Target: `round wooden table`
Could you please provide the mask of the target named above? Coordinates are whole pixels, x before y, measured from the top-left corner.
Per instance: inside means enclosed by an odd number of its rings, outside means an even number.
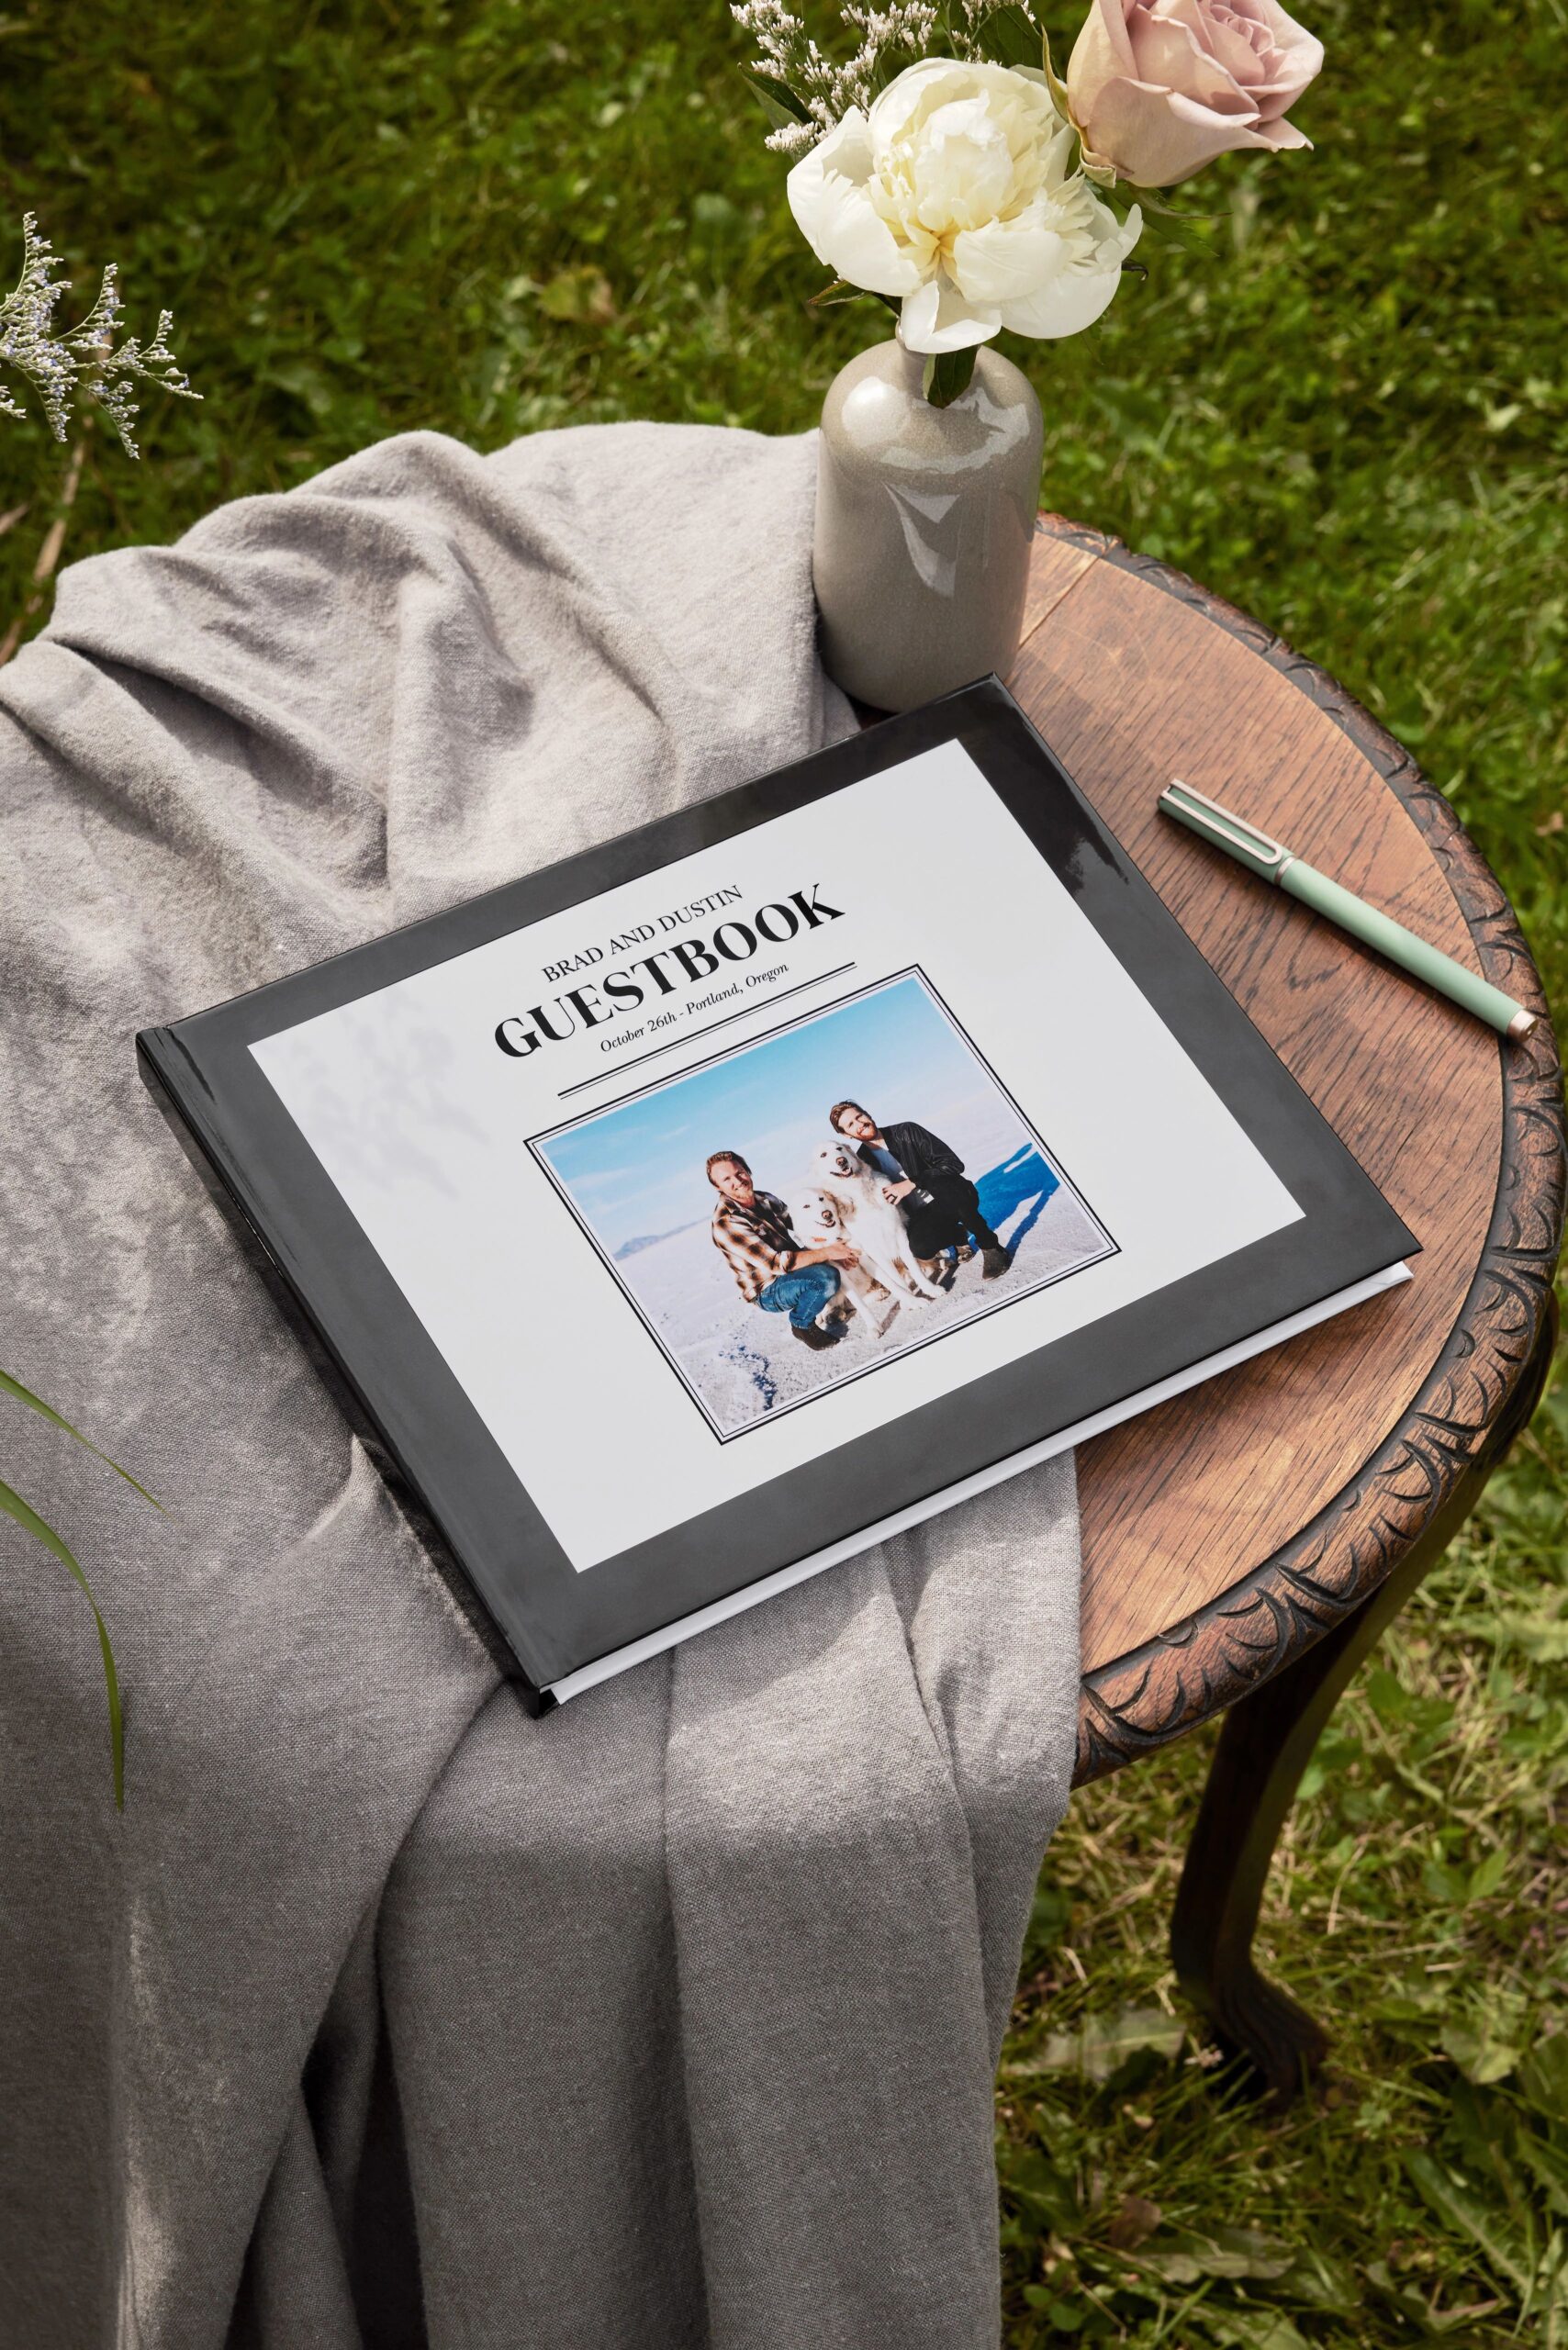
[[[1251,1964],[1251,1940],[1272,1848],[1316,1736],[1369,1645],[1451,1538],[1540,1395],[1555,1329],[1551,1282],[1563,1220],[1564,1158],[1561,1074],[1549,1023],[1510,1046],[1156,812],[1156,794],[1173,774],[1212,794],[1544,1015],[1540,981],[1505,894],[1448,807],[1391,736],[1325,673],[1180,574],[1056,516],[1040,517],[1022,644],[1010,689],[1264,1035],[1423,1243],[1414,1281],[1099,1438],[1079,1450],[1085,1575],[1079,1782],[1121,1768],[1228,1707],[1178,1896],[1172,1938],[1179,1976],[1224,2043],[1251,2059],[1276,2097],[1289,2096],[1323,2056],[1325,2034]]]

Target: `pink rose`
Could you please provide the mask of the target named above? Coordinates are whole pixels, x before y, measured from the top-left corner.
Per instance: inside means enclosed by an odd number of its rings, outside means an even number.
[[[1093,0],[1070,57],[1066,87],[1089,162],[1110,165],[1120,178],[1151,188],[1182,183],[1219,153],[1240,149],[1284,150],[1311,145],[1284,116],[1320,70],[1324,49],[1272,0]]]

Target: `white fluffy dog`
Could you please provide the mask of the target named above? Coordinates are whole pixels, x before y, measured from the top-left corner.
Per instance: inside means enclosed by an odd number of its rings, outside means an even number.
[[[896,1205],[884,1198],[882,1178],[863,1164],[846,1143],[823,1144],[813,1155],[812,1167],[822,1189],[837,1206],[844,1238],[858,1252],[863,1264],[888,1289],[929,1301],[943,1293],[927,1277],[910,1247],[906,1227]]]
[[[840,1288],[817,1317],[819,1326],[827,1326],[841,1310],[846,1318],[857,1312],[864,1313],[879,1337],[882,1334],[891,1315],[882,1315],[879,1310],[889,1304],[889,1289],[879,1281],[863,1257],[855,1266],[839,1269]],[[803,1247],[817,1249],[847,1238],[839,1205],[830,1194],[820,1190],[807,1192],[790,1206],[790,1225]]]

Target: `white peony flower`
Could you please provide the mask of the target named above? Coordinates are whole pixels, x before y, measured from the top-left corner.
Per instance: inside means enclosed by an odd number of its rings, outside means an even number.
[[[1137,207],[1122,223],[1076,168],[1077,135],[1058,111],[1043,72],[933,58],[908,67],[865,111],[854,106],[788,174],[792,215],[819,259],[840,277],[868,291],[902,298],[899,337],[913,352],[941,353],[984,342],[1003,327],[1029,337],[1056,338],[1077,333],[1100,317],[1115,294],[1122,262],[1136,244],[1142,224]]]

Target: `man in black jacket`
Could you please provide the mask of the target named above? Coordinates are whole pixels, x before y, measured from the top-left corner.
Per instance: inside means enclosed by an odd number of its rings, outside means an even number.
[[[899,1205],[914,1255],[928,1259],[948,1246],[962,1245],[970,1237],[982,1251],[983,1278],[994,1279],[1008,1270],[1014,1256],[982,1217],[977,1189],[963,1174],[963,1162],[949,1147],[915,1122],[891,1123],[884,1131],[859,1103],[845,1100],[834,1105],[829,1117],[834,1129],[853,1145],[860,1160],[884,1179],[884,1193]]]

